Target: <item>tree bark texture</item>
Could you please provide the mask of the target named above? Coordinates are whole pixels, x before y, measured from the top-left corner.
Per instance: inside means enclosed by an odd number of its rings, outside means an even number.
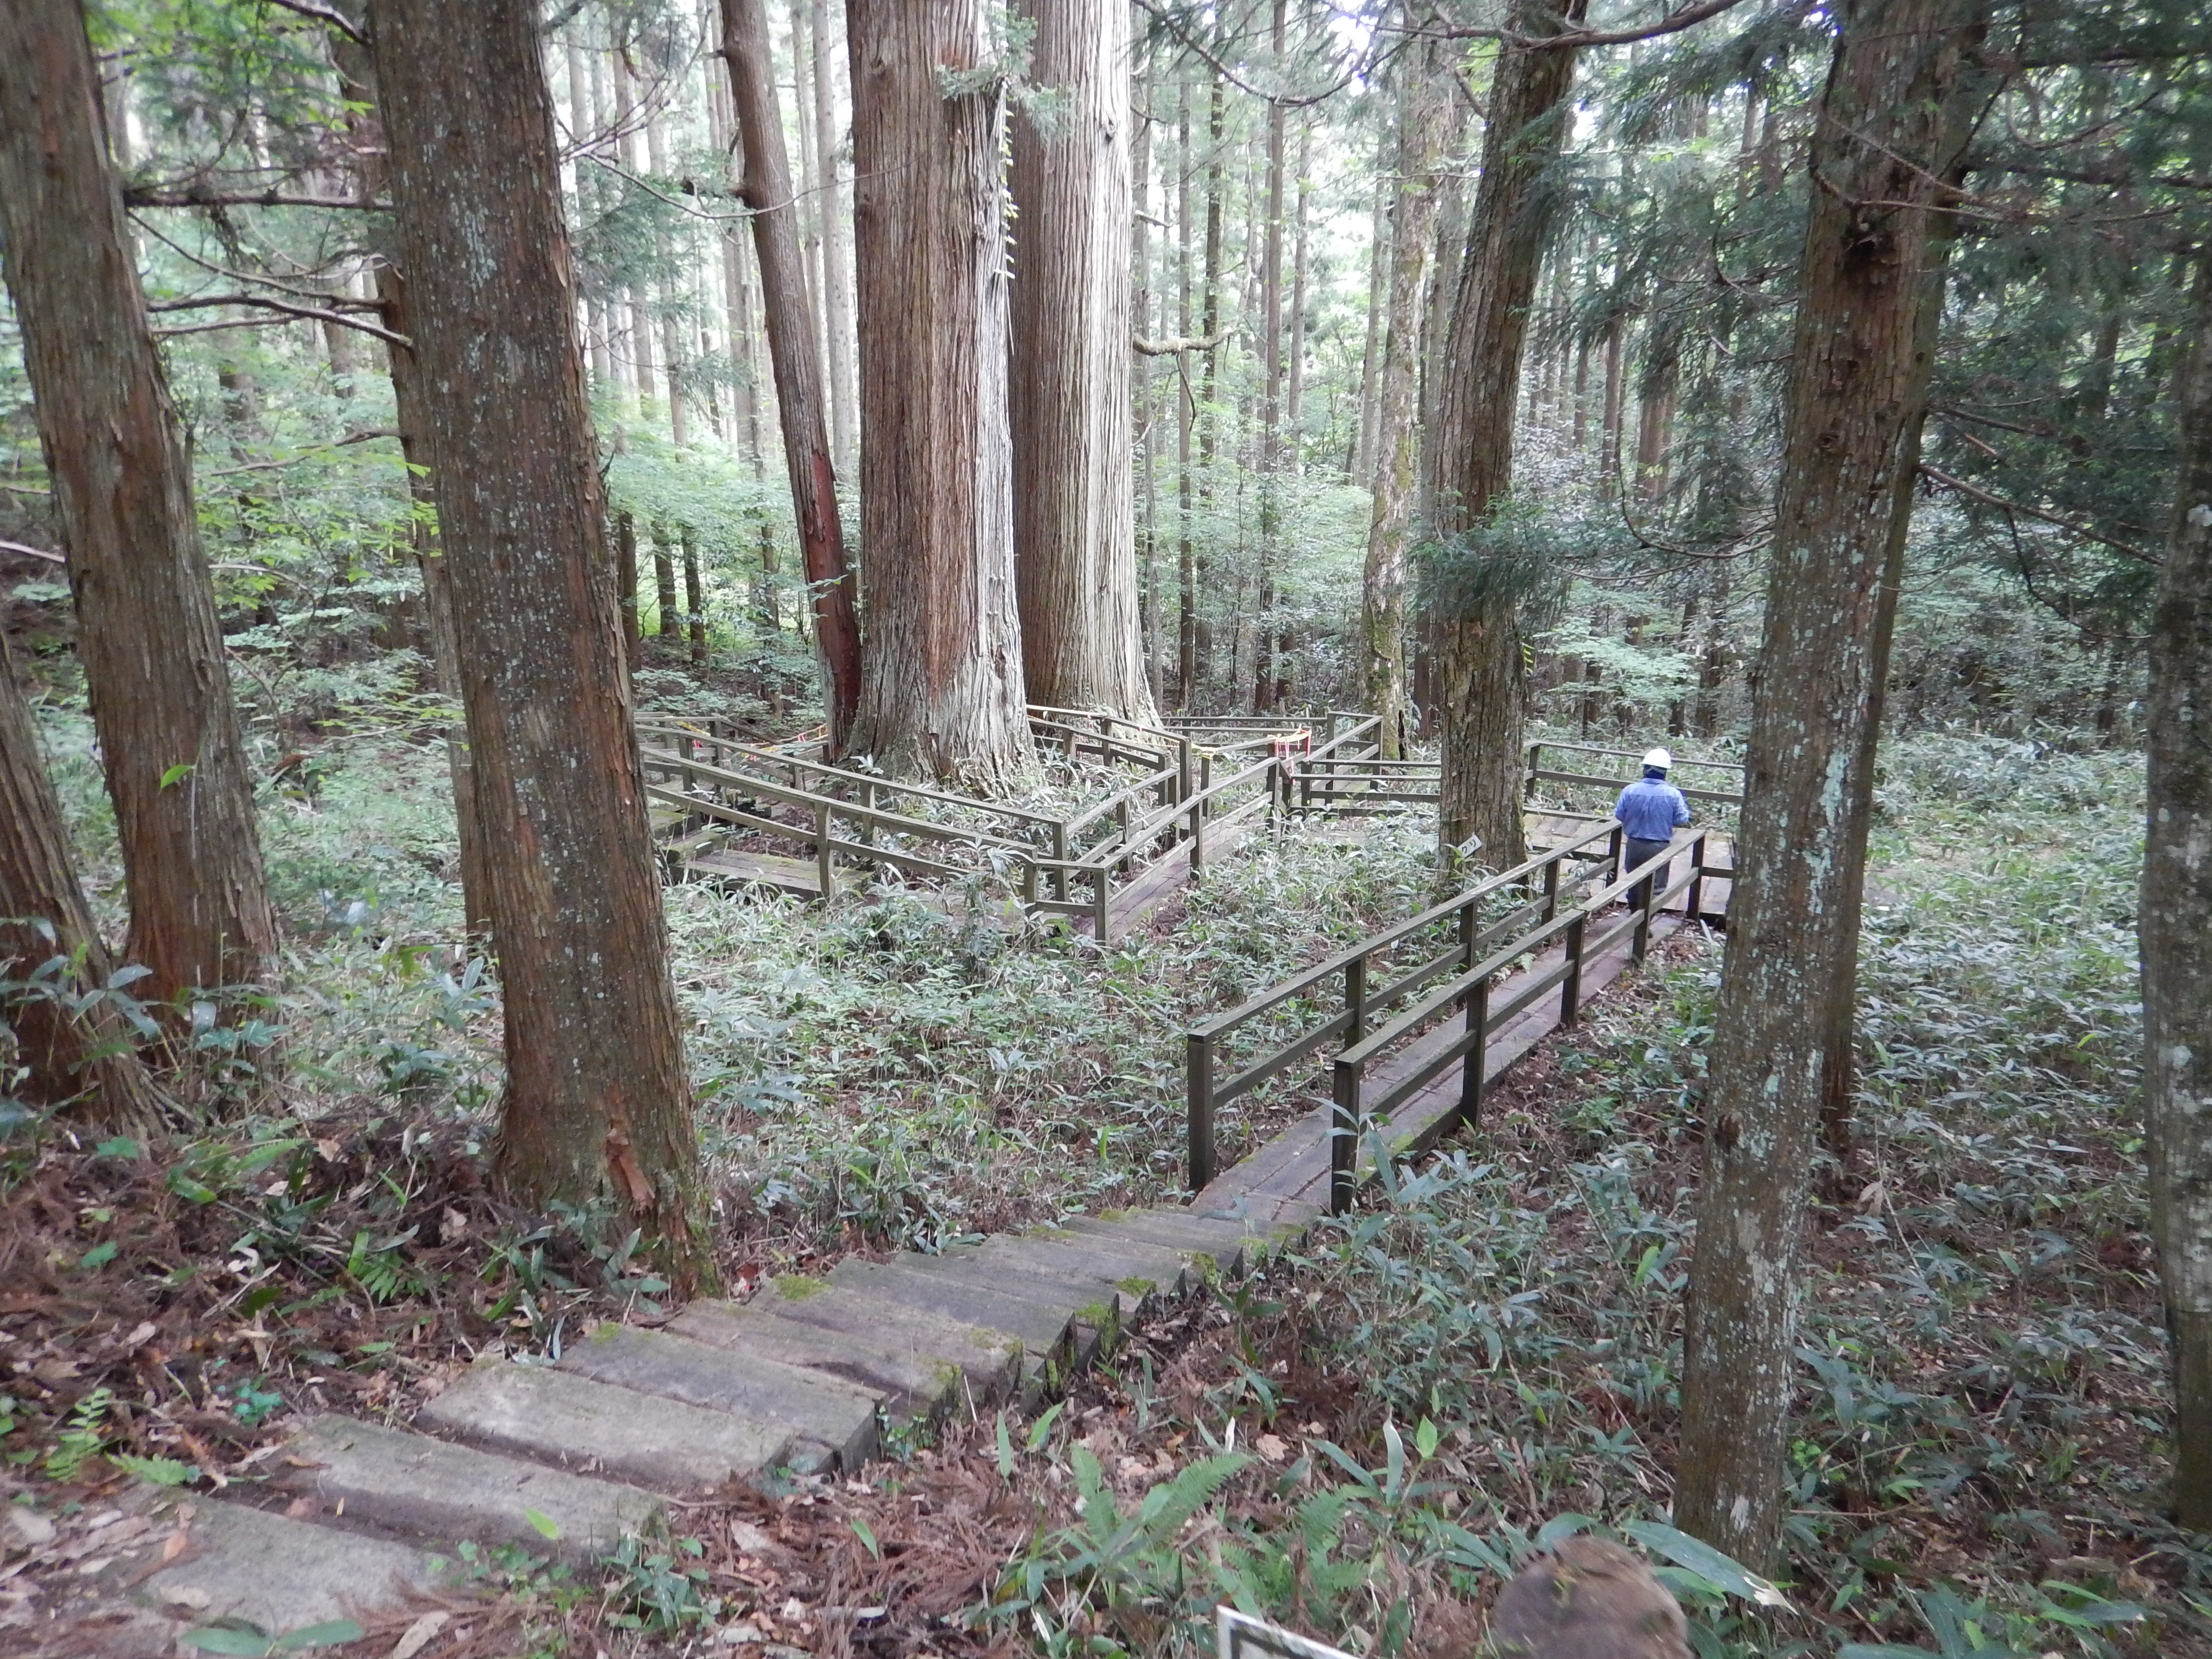
[[[490,906],[502,988],[507,1077],[497,1170],[522,1202],[609,1206],[641,1230],[678,1278],[711,1277],[682,1039],[631,711],[601,489],[571,302],[573,286],[535,6],[528,0],[373,0],[370,8],[398,227],[414,307],[415,340],[464,672],[464,697],[480,812],[501,851],[492,865]]]
[[[1576,52],[1507,46],[1499,52],[1489,104],[1480,181],[1469,222],[1438,398],[1434,516],[1440,540],[1479,532],[1510,487],[1519,386],[1528,324],[1552,216],[1541,174],[1559,156],[1568,119]],[[1439,835],[1447,852],[1479,837],[1486,863],[1504,869],[1525,858],[1521,784],[1522,638],[1517,598],[1486,586],[1480,597],[1440,610],[1433,620],[1443,714]],[[1587,0],[1569,0],[1557,9],[1533,0],[1516,0],[1511,27],[1522,35],[1539,35],[1577,26],[1587,12]]]
[[[1373,507],[1363,578],[1361,640],[1366,708],[1382,716],[1382,755],[1402,759],[1407,697],[1406,586],[1417,501],[1419,442],[1419,390],[1437,204],[1437,169],[1450,145],[1457,104],[1440,42],[1425,38],[1409,47],[1399,60],[1399,109],[1382,359],[1374,397]],[[1373,258],[1378,269],[1387,263],[1379,246]]]
[[[419,370],[411,349],[386,342],[386,361],[410,500],[428,512],[416,520],[412,532],[416,563],[422,582],[432,673],[440,698],[457,711],[462,702],[461,670],[448,570],[439,547],[435,526],[434,465]],[[455,813],[465,927],[471,938],[488,945],[491,939],[489,848],[477,817],[473,769],[464,720],[446,722],[445,738]],[[356,199],[374,203],[387,198],[386,139],[378,108],[373,56],[364,46],[344,36],[333,36],[331,52],[349,108]],[[394,250],[382,250],[374,276],[380,320],[390,332],[411,340],[413,325],[406,281]]]
[[[2212,252],[2201,256],[2196,283],[2196,339],[2182,388],[2183,442],[2174,518],[2149,644],[2150,684],[2145,714],[2148,754],[2147,833],[2139,919],[2145,1033],[2145,1111],[2152,1174],[2152,1213],[2173,1359],[2177,1464],[2171,1494],[2179,1525],[2192,1531],[2212,1530]]]
[[[13,1029],[14,1053],[0,1047],[0,1086],[45,1105],[73,1105],[77,1116],[105,1126],[150,1129],[161,1121],[161,1103],[135,1049],[131,1029],[113,1007],[96,1000],[77,1016],[54,997],[77,996],[106,985],[113,967],[78,883],[61,811],[40,754],[29,711],[15,678],[3,633],[0,633],[0,979],[32,982],[41,965],[59,956],[71,961],[58,976],[34,981],[54,994],[0,999],[0,1030]],[[5,1074],[12,1065],[27,1068],[22,1084],[9,1086]]]
[[[1027,696],[1042,704],[1097,710],[1148,723],[1156,717],[1146,667],[1133,541],[1130,382],[1132,185],[1126,8],[1085,0],[1022,0],[1018,9],[1035,27],[1030,79],[1055,100],[1048,124],[1019,112],[1013,118],[1012,197],[1021,223],[1012,296],[1014,547]]]
[[[1861,0],[1839,10],[1842,27],[1809,155],[1814,177],[1789,389],[1765,634],[1756,675],[1738,858],[1707,1102],[1708,1137],[1686,1328],[1676,1523],[1757,1570],[1773,1568],[1783,1522],[1800,1248],[1836,1004],[1853,992],[1872,760],[1927,391],[1954,175],[1964,140],[1959,88],[1983,26],[1985,0]]]
[[[151,970],[138,988],[151,1000],[261,978],[275,947],[249,775],[193,501],[190,466],[145,313],[118,184],[105,150],[99,78],[78,0],[14,0],[0,11],[0,231],[78,617],[78,642],[117,822],[131,913],[125,959]]]
[[[1286,111],[1280,101],[1269,101],[1266,119],[1266,195],[1259,273],[1261,364],[1257,466],[1258,512],[1252,707],[1255,713],[1270,711],[1274,706],[1275,673],[1273,665],[1275,591],[1282,517],[1280,471],[1283,398],[1283,260],[1286,155]],[[1271,44],[1275,62],[1283,61],[1287,39],[1287,0],[1272,0]]]
[[[767,337],[804,571],[811,592],[817,647],[822,659],[830,753],[845,753],[861,694],[861,649],[854,595],[836,495],[819,337],[809,301],[788,159],[777,106],[764,0],[722,0],[723,45],[744,161],[738,194],[750,210]]]
[[[855,0],[847,9],[854,108],[863,538],[869,567],[870,643],[853,746],[897,776],[930,776],[993,790],[1024,768],[1030,756],[1014,576],[1011,435],[1008,421],[1006,249],[999,160],[1004,126],[1004,87],[982,71],[991,52],[979,0],[917,7],[894,0]]]

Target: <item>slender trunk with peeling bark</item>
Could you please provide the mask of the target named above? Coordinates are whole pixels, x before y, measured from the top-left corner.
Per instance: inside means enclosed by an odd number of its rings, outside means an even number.
[[[1676,1523],[1760,1571],[1774,1566],[1786,1507],[1786,1458],[1795,1358],[1798,1261],[1838,1006],[1853,995],[1873,758],[1929,374],[1954,186],[1966,137],[1959,90],[1986,21],[1986,0],[1860,0],[1840,9],[1842,27],[1808,159],[1814,175],[1789,386],[1766,617],[1747,754],[1746,790],[1707,1102],[1709,1127],[1686,1331]]]
[[[29,988],[0,999],[0,1034],[12,1030],[12,1049],[0,1041],[0,1076],[18,1065],[27,1069],[21,1095],[44,1105],[69,1107],[74,1117],[106,1127],[150,1131],[162,1121],[163,1103],[136,1051],[134,1032],[114,1006],[94,997],[77,1012],[63,999],[81,999],[106,985],[113,967],[77,880],[61,809],[40,754],[29,709],[16,683],[3,632],[0,634],[0,977]],[[52,975],[40,969],[58,957],[67,965]]]
[[[1286,112],[1280,101],[1269,102],[1266,130],[1266,205],[1259,276],[1262,368],[1258,461],[1258,562],[1254,626],[1253,709],[1263,713],[1274,708],[1276,681],[1273,661],[1277,570],[1280,556],[1282,411],[1285,380],[1283,357],[1283,262],[1286,177]],[[1271,36],[1275,60],[1281,63],[1286,46],[1287,0],[1273,0]]]
[[[2182,453],[2168,551],[2152,623],[2145,726],[2148,754],[2146,842],[2139,915],[2145,1046],[2145,1114],[2152,1176],[2152,1216],[2172,1353],[2176,1462],[2171,1496],[2179,1524],[2190,1531],[2212,1530],[2212,252],[2201,256],[2196,280],[2196,340],[2182,387]]]
[[[139,992],[156,1001],[262,978],[276,947],[249,774],[194,504],[190,466],[144,308],[118,181],[106,150],[100,80],[78,0],[11,0],[0,12],[0,249],[15,304],[79,623],[78,642],[116,819],[131,914],[125,960],[151,970]]]
[[[854,0],[847,13],[853,87],[864,544],[868,550],[871,627],[866,678],[852,744],[896,775],[927,775],[988,790],[1008,785],[1030,759],[1013,568],[1012,441],[1008,422],[1006,249],[1000,167],[1006,95],[997,76],[981,74],[992,50],[980,0],[951,0],[924,9],[890,0]]]
[[[1437,168],[1452,144],[1459,105],[1439,42],[1416,41],[1400,59],[1399,115],[1383,350],[1376,396],[1373,507],[1363,580],[1361,639],[1366,709],[1381,715],[1383,757],[1402,758],[1407,703],[1406,586],[1417,498],[1419,441],[1418,398],[1437,204]],[[1386,262],[1380,248],[1374,258],[1378,269]]]
[[[724,52],[745,161],[738,193],[751,212],[765,324],[803,567],[812,597],[817,648],[822,659],[830,751],[841,755],[848,745],[861,690],[861,652],[854,591],[836,496],[820,350],[808,298],[787,156],[776,101],[764,0],[721,0]],[[773,553],[763,526],[764,554]]]
[[[501,984],[507,1074],[497,1166],[502,1182],[525,1204],[609,1206],[644,1233],[680,1284],[713,1278],[689,1088],[623,650],[597,458],[568,299],[573,287],[535,4],[523,0],[371,0],[369,10],[401,252],[410,278],[415,340],[464,672],[464,696],[479,810],[496,843],[490,906]]]
[[[1012,297],[1014,549],[1027,695],[1042,705],[1099,710],[1146,723],[1156,717],[1146,668],[1133,542],[1130,383],[1132,190],[1126,8],[1085,0],[1018,0],[1018,10],[1035,27],[1030,79],[1054,100],[1048,123],[1019,112],[1014,117],[1012,194],[1021,228]]]
[[[1490,99],[1480,180],[1471,216],[1439,397],[1435,521],[1440,540],[1480,532],[1510,484],[1527,322],[1540,273],[1550,219],[1540,176],[1561,152],[1577,54],[1573,49],[1508,45],[1499,54]],[[1522,636],[1517,596],[1505,582],[1479,584],[1438,608],[1433,618],[1443,723],[1439,835],[1447,854],[1479,839],[1484,862],[1500,869],[1517,864],[1526,856],[1521,789]],[[1512,15],[1516,33],[1534,37],[1579,25],[1588,0],[1569,0],[1558,9],[1534,0],[1517,0]]]
[[[853,317],[842,182],[836,156],[837,143],[836,59],[827,0],[811,0],[812,95],[816,156],[818,173],[823,310],[827,346],[827,381],[835,455],[841,471],[852,470],[857,424],[851,364]]]

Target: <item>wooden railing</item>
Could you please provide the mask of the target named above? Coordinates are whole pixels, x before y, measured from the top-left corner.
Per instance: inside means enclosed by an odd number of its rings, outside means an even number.
[[[1186,1037],[1189,1179],[1194,1191],[1207,1186],[1215,1175],[1217,1109],[1272,1079],[1340,1036],[1347,1048],[1367,1041],[1373,1020],[1454,969],[1469,967],[1502,939],[1540,918],[1547,926],[1587,882],[1617,868],[1620,848],[1617,823],[1607,819],[1514,869],[1489,878],[1191,1029]],[[1341,983],[1340,1010],[1303,1025],[1291,1038],[1248,1059],[1231,1076],[1216,1076],[1230,1041],[1239,1030],[1302,999],[1329,995]],[[1430,935],[1447,923],[1454,937],[1440,952]],[[1409,945],[1421,957],[1413,963],[1392,963],[1393,955]],[[1483,910],[1505,902],[1504,913],[1484,919]]]
[[[1475,959],[1481,945],[1468,949],[1467,965],[1396,1018],[1345,1048],[1333,1061],[1330,1209],[1341,1214],[1350,1206],[1359,1140],[1372,1121],[1387,1117],[1455,1065],[1462,1066],[1461,1094],[1451,1124],[1474,1121],[1484,1093],[1487,1037],[1558,989],[1560,1027],[1572,1027],[1578,1019],[1583,967],[1626,937],[1633,961],[1645,958],[1654,916],[1673,897],[1686,893],[1686,914],[1700,917],[1703,884],[1711,872],[1706,863],[1706,830],[1678,831],[1665,851],[1632,870],[1620,872],[1615,854],[1614,877],[1583,901]],[[1367,1097],[1368,1072],[1406,1040],[1454,1010],[1463,1011],[1463,1032],[1395,1078],[1378,1098]],[[1559,960],[1546,967],[1531,961],[1504,1001],[1493,1002],[1492,988],[1525,958],[1535,958],[1557,942]],[[1654,875],[1687,848],[1690,857],[1686,874],[1662,886]],[[1608,907],[1626,899],[1626,908],[1617,920],[1591,927]]]
[[[1620,789],[1640,775],[1641,750],[1544,740],[1528,744],[1525,783],[1526,796],[1534,802],[1541,783],[1549,782],[1605,796],[1608,804]],[[1677,757],[1669,778],[1688,799],[1728,809],[1740,807],[1743,800],[1744,769],[1741,764]],[[1547,750],[1566,756],[1595,757],[1626,763],[1604,775],[1544,766]],[[1683,782],[1685,775],[1709,782]]]
[[[1206,863],[1208,841],[1278,805],[1288,794],[1282,767],[1273,757],[1215,777],[1216,754],[1182,734],[1079,711],[1034,709],[1032,725],[1065,742],[1067,754],[1091,753],[1108,763],[1150,763],[1151,769],[1079,812],[1064,817],[878,778],[791,751],[748,744],[708,724],[646,720],[637,723],[649,799],[683,812],[675,854],[734,830],[793,843],[814,863],[820,891],[836,896],[840,860],[961,880],[997,866],[1017,876],[1028,908],[1090,918],[1101,939],[1110,932],[1115,894],[1162,855],[1187,855],[1194,876]]]

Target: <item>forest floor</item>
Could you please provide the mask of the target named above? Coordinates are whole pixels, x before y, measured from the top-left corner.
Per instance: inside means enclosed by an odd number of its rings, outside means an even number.
[[[1361,1652],[1462,1653],[1501,1575],[1546,1529],[1648,1522],[1665,1510],[1703,1075],[1719,954],[1683,940],[1495,1093],[1484,1123],[1270,1270],[1142,1332],[1045,1419],[952,1424],[855,1481],[685,1511],[681,1538],[584,1578],[506,1553],[471,1563],[492,1599],[444,1607],[426,1658],[613,1651],[1170,1653],[1205,1648],[1212,1603],[1229,1598]],[[2212,1653],[2212,1553],[2160,1522],[2164,1357],[2143,1220],[2132,930],[2140,776],[2123,760],[1927,736],[1890,750],[1868,926],[1857,1147],[1823,1179],[1804,1342],[1787,1613],[1754,1613],[1707,1577],[1675,1572],[1707,1654],[1832,1654],[1839,1642],[1908,1642],[1944,1655]],[[209,1052],[228,1120],[156,1148],[20,1121],[0,1146],[0,1644],[96,1652],[98,1630],[51,1620],[77,1571],[99,1558],[112,1480],[253,1480],[300,1408],[404,1416],[487,1345],[530,1350],[606,1313],[653,1316],[665,1287],[580,1217],[547,1224],[499,1204],[485,1165],[498,1040],[495,998],[453,955],[452,850],[434,756],[364,742],[276,792],[264,811],[289,936],[282,1078],[248,1074],[249,1052]],[[678,888],[670,907],[730,1282],[740,1292],[761,1275],[1168,1195],[1178,1184],[1182,1027],[1428,897],[1425,839],[1409,827],[1353,849],[1282,840],[1232,860],[1127,945],[967,926],[905,899],[818,914],[788,900]],[[49,730],[97,879],[112,880],[80,726]],[[1285,1087],[1223,1126],[1231,1157],[1306,1103]],[[428,1622],[416,1608],[357,1644],[382,1659]]]

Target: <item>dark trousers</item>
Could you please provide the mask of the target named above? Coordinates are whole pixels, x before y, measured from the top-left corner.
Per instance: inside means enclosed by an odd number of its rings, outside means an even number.
[[[1620,874],[1625,875],[1665,852],[1671,843],[1665,840],[1648,840],[1625,836],[1623,842],[1623,867]],[[1655,877],[1661,889],[1665,887],[1671,871],[1672,860],[1658,866],[1652,877],[1638,883],[1626,896],[1630,908],[1640,908],[1646,902]]]

